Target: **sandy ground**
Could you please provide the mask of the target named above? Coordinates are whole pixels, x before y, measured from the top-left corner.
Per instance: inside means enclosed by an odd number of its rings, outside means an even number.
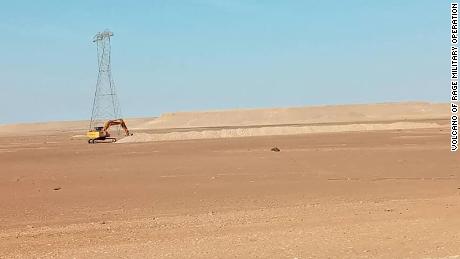
[[[29,132],[23,136],[12,136],[10,131],[0,136],[0,258],[127,258],[256,258],[460,258],[460,156],[449,151],[449,120],[429,120],[420,123],[436,123],[438,127],[422,128],[369,130],[358,132],[321,132],[294,135],[246,137],[117,144],[87,144],[85,140],[74,138],[75,129],[63,132],[39,131],[35,136]],[[269,151],[275,145],[281,152]]]
[[[460,157],[448,151],[448,132],[436,129],[357,133],[330,133],[293,136],[262,137],[127,144],[119,145],[111,144],[89,145],[62,135],[14,138],[0,138],[0,163],[2,167],[0,177],[0,253],[3,258],[18,257],[107,257],[266,257],[289,258],[334,257],[407,257],[422,258],[455,256],[460,254],[460,174]],[[270,152],[272,146],[280,147],[281,152]]]

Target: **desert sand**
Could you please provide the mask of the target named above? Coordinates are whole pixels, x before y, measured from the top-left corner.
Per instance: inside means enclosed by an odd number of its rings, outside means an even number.
[[[156,118],[126,119],[134,135],[112,144],[87,144],[84,136],[88,121],[0,125],[0,258],[127,258],[362,258],[460,258],[460,155],[449,152],[449,110],[447,104],[401,103],[394,104],[357,105],[200,112],[182,112],[166,114]],[[277,146],[280,152],[270,151]]]

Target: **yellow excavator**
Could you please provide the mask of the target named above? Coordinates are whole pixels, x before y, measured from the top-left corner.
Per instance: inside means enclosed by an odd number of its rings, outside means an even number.
[[[106,143],[106,140],[110,140],[110,142],[116,142],[117,139],[111,136],[108,130],[111,126],[120,125],[124,131],[126,136],[130,136],[132,135],[129,131],[123,119],[117,119],[113,120],[110,120],[105,123],[103,127],[95,127],[94,129],[87,132],[87,137],[89,138],[88,143]]]

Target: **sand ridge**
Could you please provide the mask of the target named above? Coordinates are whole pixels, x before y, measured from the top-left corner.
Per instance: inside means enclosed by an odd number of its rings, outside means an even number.
[[[177,129],[240,127],[250,127],[259,128],[267,126],[311,125],[318,124],[360,124],[374,122],[404,122],[422,120],[449,119],[449,104],[439,103],[413,102],[406,103],[387,103],[375,104],[341,105],[313,106],[290,108],[250,109],[197,112],[186,112],[166,113],[157,118],[152,117],[142,118],[124,118],[128,126],[133,132],[137,132],[166,129],[170,131]],[[29,123],[0,125],[0,136],[20,136],[71,133],[75,135],[84,135],[89,125],[89,121],[68,121],[66,122],[53,122]],[[250,130],[250,136],[257,135],[256,132],[272,132],[275,128],[267,129]],[[231,130],[217,133],[221,135],[238,135],[240,131]],[[285,132],[290,131],[296,131],[292,127],[275,129]],[[268,135],[262,133],[258,135]]]
[[[404,103],[388,103],[366,104],[341,105],[312,106],[288,108],[254,109],[245,109],[214,111],[194,112],[182,112],[168,113],[164,114],[157,119],[149,121],[144,124],[139,125],[140,128],[181,128],[204,127],[243,126],[277,125],[294,124],[309,124],[330,123],[359,122],[386,121],[395,121],[429,119],[444,119],[449,118],[449,104],[443,103],[409,102]]]

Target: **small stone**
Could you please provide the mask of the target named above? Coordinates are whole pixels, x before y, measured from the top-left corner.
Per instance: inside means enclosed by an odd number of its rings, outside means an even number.
[[[61,187],[56,187],[52,189],[55,191],[61,190]]]
[[[280,152],[280,149],[278,147],[274,147],[270,149],[272,150],[270,151],[276,152]]]

